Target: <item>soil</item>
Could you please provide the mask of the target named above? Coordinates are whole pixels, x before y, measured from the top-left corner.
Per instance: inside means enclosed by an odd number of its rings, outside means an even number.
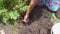
[[[21,26],[21,28],[19,29],[17,27],[15,29],[12,27],[12,25],[9,25],[9,26],[5,26],[6,25],[0,24],[0,30],[2,30],[3,29],[5,31],[6,34],[13,34],[13,31],[16,31],[17,32],[17,34],[50,34],[51,33],[51,28],[53,24],[53,22],[51,22],[50,18],[49,18],[49,14],[53,13],[50,10],[48,10],[48,8],[44,6],[39,6],[38,5],[34,7],[34,8],[31,13],[29,18],[30,18],[30,20],[28,24],[24,24],[24,23],[22,23],[23,16],[25,15],[24,13],[22,14],[23,15],[22,17],[15,21],[19,24],[18,26]],[[59,14],[59,11],[56,14],[58,18],[60,18],[59,16],[60,14]],[[58,14],[59,14],[59,15]]]
[[[35,6],[35,7],[32,11],[30,15],[30,23],[28,25],[24,25],[22,29],[20,30],[19,34],[50,34],[52,25],[53,25],[53,22],[50,21],[49,14],[51,14],[51,13],[50,9],[49,11],[47,7],[43,6],[37,6],[39,5]],[[25,15],[25,14],[24,13],[24,15]]]
[[[60,18],[60,8],[56,13],[56,16],[59,20]]]

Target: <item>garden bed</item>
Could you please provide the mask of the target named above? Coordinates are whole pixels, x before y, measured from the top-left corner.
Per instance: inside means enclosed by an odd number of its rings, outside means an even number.
[[[18,21],[17,19],[15,24],[17,24],[17,26],[14,25],[14,28],[13,25],[10,25],[6,26],[8,25],[3,25],[1,22],[0,26],[0,30],[4,30],[6,34],[50,34],[50,31],[53,24],[53,21],[52,23],[49,17],[49,13],[50,15],[51,13],[46,7],[42,6],[41,7],[39,6],[35,6],[35,7],[32,11],[31,15],[30,16],[31,20],[30,18],[30,23],[27,25],[26,25],[21,22],[23,18],[18,19]],[[59,10],[56,14],[59,19],[59,14],[60,16],[59,12]],[[25,15],[23,13],[23,16],[22,17]]]
[[[34,11],[33,9],[30,17],[31,19],[30,23],[31,22],[30,24],[23,27],[23,29],[21,29],[20,34],[50,34],[50,30],[53,24],[53,21],[52,23],[49,17],[49,13],[50,14],[52,13],[48,10],[47,9],[47,8],[43,6],[39,7],[41,6],[35,6]]]

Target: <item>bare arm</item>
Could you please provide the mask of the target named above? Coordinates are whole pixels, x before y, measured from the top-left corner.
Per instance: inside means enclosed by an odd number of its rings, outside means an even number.
[[[26,15],[24,16],[24,20],[22,21],[27,22],[29,21],[29,17],[28,19],[30,12],[31,14],[31,11],[34,7],[38,1],[39,0],[31,0],[31,2],[30,2],[28,10],[26,11]]]
[[[31,11],[34,7],[38,1],[39,0],[31,0],[31,2],[30,2],[28,10],[26,11],[26,15],[29,15]]]

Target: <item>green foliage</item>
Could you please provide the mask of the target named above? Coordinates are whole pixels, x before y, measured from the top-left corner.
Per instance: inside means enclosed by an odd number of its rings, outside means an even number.
[[[4,17],[2,19],[3,23],[5,23],[10,19],[15,20],[19,17],[19,13],[16,11],[13,12],[12,10],[11,12],[7,12],[3,13],[2,17],[3,15]]]
[[[51,20],[54,24],[60,21],[58,18],[57,20],[57,16],[56,18],[55,13],[53,13],[49,15]]]
[[[15,30],[13,33],[13,34],[17,34]]]
[[[3,6],[3,0],[0,0],[0,7]]]
[[[0,15],[1,21],[4,23],[6,23],[10,20],[8,19],[14,20],[18,19],[20,16],[19,12],[20,13],[22,13],[27,10],[29,6],[27,4],[28,0],[0,0]]]
[[[22,11],[28,10],[26,9],[30,6],[25,6],[19,9]]]

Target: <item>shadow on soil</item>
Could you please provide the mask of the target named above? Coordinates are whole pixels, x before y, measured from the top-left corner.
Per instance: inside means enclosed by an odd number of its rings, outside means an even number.
[[[49,15],[50,14],[51,14],[50,10],[46,9],[48,8],[44,6],[39,7],[41,6],[35,6],[31,13],[29,19],[30,17],[30,21],[29,25],[23,26],[24,27],[20,30],[19,34],[29,34],[27,33],[32,34],[50,34],[50,30],[53,24],[50,20]],[[23,15],[22,18],[23,18],[25,14],[25,13],[21,15]],[[20,23],[21,23],[21,22],[20,21]]]

